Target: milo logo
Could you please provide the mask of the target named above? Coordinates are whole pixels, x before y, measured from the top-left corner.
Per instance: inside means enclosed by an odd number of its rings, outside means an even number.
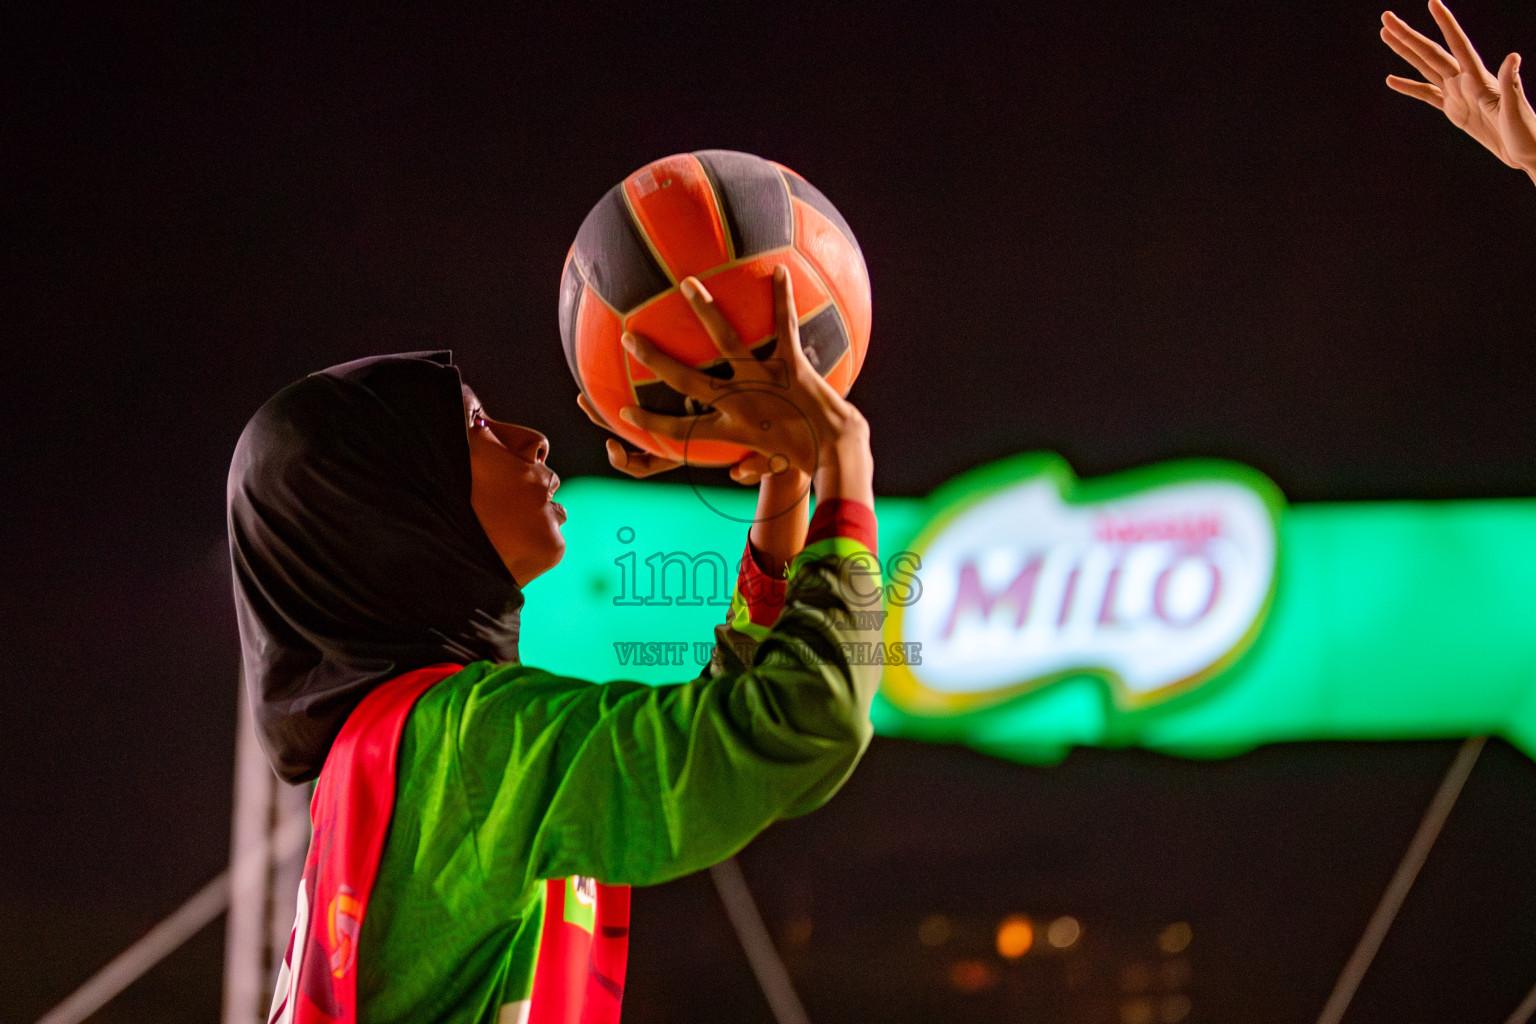
[[[1143,707],[1210,678],[1246,647],[1263,621],[1274,586],[1280,494],[1271,482],[1244,466],[1208,461],[1168,464],[1087,483],[1078,481],[1062,460],[1051,456],[1025,456],[965,476],[936,495],[944,505],[913,545],[925,588],[921,600],[891,610],[886,623],[889,640],[921,644],[922,664],[887,669],[885,695],[906,710],[926,713],[969,710],[1075,675],[1093,674],[1108,682],[1120,707]]]

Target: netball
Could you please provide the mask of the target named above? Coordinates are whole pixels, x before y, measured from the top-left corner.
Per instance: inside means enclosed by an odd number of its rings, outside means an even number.
[[[565,261],[559,296],[559,323],[566,360],[579,387],[613,432],[650,453],[699,465],[731,465],[747,455],[746,449],[716,441],[678,442],[657,436],[619,419],[618,410],[630,404],[669,415],[703,411],[626,352],[619,339],[625,330],[647,337],[670,356],[724,379],[730,376],[729,366],[677,287],[686,276],[699,277],[747,346],[761,359],[772,356],[775,340],[772,274],[782,264],[791,275],[802,344],[815,369],[845,396],[862,367],[871,331],[871,297],[866,263],[848,223],[820,191],[788,167],[739,151],[708,150],[669,156],[645,165],[608,191],[585,217]]]

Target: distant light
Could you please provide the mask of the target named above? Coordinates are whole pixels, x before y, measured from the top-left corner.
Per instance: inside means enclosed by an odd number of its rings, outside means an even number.
[[[999,954],[1006,959],[1016,959],[1023,956],[1033,945],[1034,937],[1034,929],[1029,919],[1023,915],[1016,914],[1005,918],[998,927],[996,938],[996,947]]]
[[[1152,1000],[1143,997],[1127,1000],[1121,1003],[1119,1009],[1119,1018],[1120,1024],[1153,1024],[1154,1018],[1154,1010]]]
[[[951,965],[948,976],[952,986],[963,993],[972,994],[989,988],[996,983],[996,974],[989,965],[979,960],[967,959],[958,961]]]
[[[1177,1024],[1187,1016],[1191,1009],[1191,1000],[1183,994],[1174,994],[1166,997],[1162,1000],[1159,1009],[1158,1020],[1163,1024]]]
[[[1151,986],[1152,978],[1152,972],[1145,963],[1133,963],[1125,967],[1121,976],[1121,984],[1122,990],[1128,993],[1140,993],[1145,991]]]
[[[1054,947],[1064,949],[1069,947],[1076,943],[1081,934],[1081,927],[1078,921],[1070,916],[1063,916],[1055,919],[1049,924],[1046,934],[1047,941]]]
[[[1163,988],[1170,990],[1177,990],[1182,989],[1188,985],[1191,977],[1191,970],[1189,960],[1181,956],[1171,958],[1163,962],[1159,972]]]
[[[951,924],[944,915],[935,913],[928,916],[918,925],[918,940],[924,945],[930,947],[937,947],[947,941],[951,934]]]
[[[800,915],[789,920],[785,925],[783,931],[783,942],[789,949],[800,949],[808,944],[813,932],[814,924],[811,918],[804,915]]]
[[[1192,940],[1192,929],[1188,923],[1180,921],[1171,924],[1164,928],[1158,937],[1159,948],[1165,953],[1170,955],[1182,952],[1189,946]]]

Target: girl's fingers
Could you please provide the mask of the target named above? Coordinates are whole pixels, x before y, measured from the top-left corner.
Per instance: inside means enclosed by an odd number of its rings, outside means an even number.
[[[617,440],[610,438],[605,441],[605,450],[611,465],[622,472],[631,473],[630,458],[630,452]]]
[[[1443,95],[1441,90],[1430,84],[1396,76],[1388,76],[1385,83],[1395,91],[1414,98],[1419,99],[1443,111]]]
[[[621,419],[641,429],[670,440],[685,441],[691,437],[698,440],[728,440],[717,435],[715,431],[720,418],[719,412],[714,410],[700,415],[690,416],[678,416],[656,413],[637,405],[624,406],[619,413]]]
[[[739,484],[746,486],[754,486],[761,482],[763,474],[755,467],[744,464],[738,464],[731,467],[729,473],[732,479]]]
[[[583,393],[579,392],[577,398],[577,403],[592,422],[603,429],[611,431],[612,427],[591,404]]]
[[[731,359],[751,358],[751,354],[703,284],[696,277],[687,277],[679,284],[680,291],[723,355]]]
[[[618,439],[610,437],[605,440],[605,450],[610,464],[615,468],[633,477],[644,478],[679,466],[682,462],[655,455],[626,445]],[[583,394],[578,394],[578,403],[593,422],[607,430],[613,430],[601,417]]]
[[[811,362],[803,347],[798,326],[798,315],[794,300],[792,280],[787,267],[775,267],[774,280],[776,329],[779,342],[776,346],[776,355],[788,364],[792,380],[798,380],[801,386],[808,390],[815,401],[837,405],[841,403],[841,398]]]
[[[708,405],[717,390],[715,379],[683,363],[664,352],[647,339],[630,332],[625,332],[621,339],[626,349],[640,362],[653,371],[675,390],[684,395],[695,399]]]
[[[769,458],[754,452],[731,467],[730,474],[733,480],[744,485],[754,485],[760,482],[764,476],[772,474],[773,468]]]
[[[605,446],[610,463],[615,468],[635,478],[644,478],[682,465],[679,461],[665,458],[639,450],[630,450],[615,439],[609,438]]]
[[[1491,83],[1493,77],[1477,54],[1470,41],[1451,13],[1440,0],[1429,0],[1429,10],[1445,37],[1451,53],[1464,71],[1478,73],[1485,83]]]
[[[1435,43],[1418,35],[1401,22],[1394,24],[1385,19],[1380,37],[1392,50],[1409,63],[1433,84],[1439,85],[1444,78],[1456,76],[1460,70],[1453,58]]]
[[[775,325],[777,337],[775,355],[790,365],[792,374],[795,366],[803,366],[812,370],[802,345],[798,324],[798,315],[794,299],[792,279],[787,267],[780,265],[774,269],[773,284],[775,307]]]

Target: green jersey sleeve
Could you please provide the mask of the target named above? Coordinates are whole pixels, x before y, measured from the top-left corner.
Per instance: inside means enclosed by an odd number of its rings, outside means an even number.
[[[779,621],[755,643],[748,662],[704,679],[655,687],[625,682],[592,685],[523,668],[488,673],[480,701],[467,702],[459,729],[460,763],[471,812],[476,820],[476,843],[485,872],[521,888],[531,879],[586,875],[610,884],[646,885],[688,874],[730,856],[776,819],[809,811],[829,798],[846,779],[871,738],[869,711],[879,670],[848,655],[876,638],[861,619],[853,590],[869,590],[874,556],[859,542],[836,537],[809,548],[795,561]]]

